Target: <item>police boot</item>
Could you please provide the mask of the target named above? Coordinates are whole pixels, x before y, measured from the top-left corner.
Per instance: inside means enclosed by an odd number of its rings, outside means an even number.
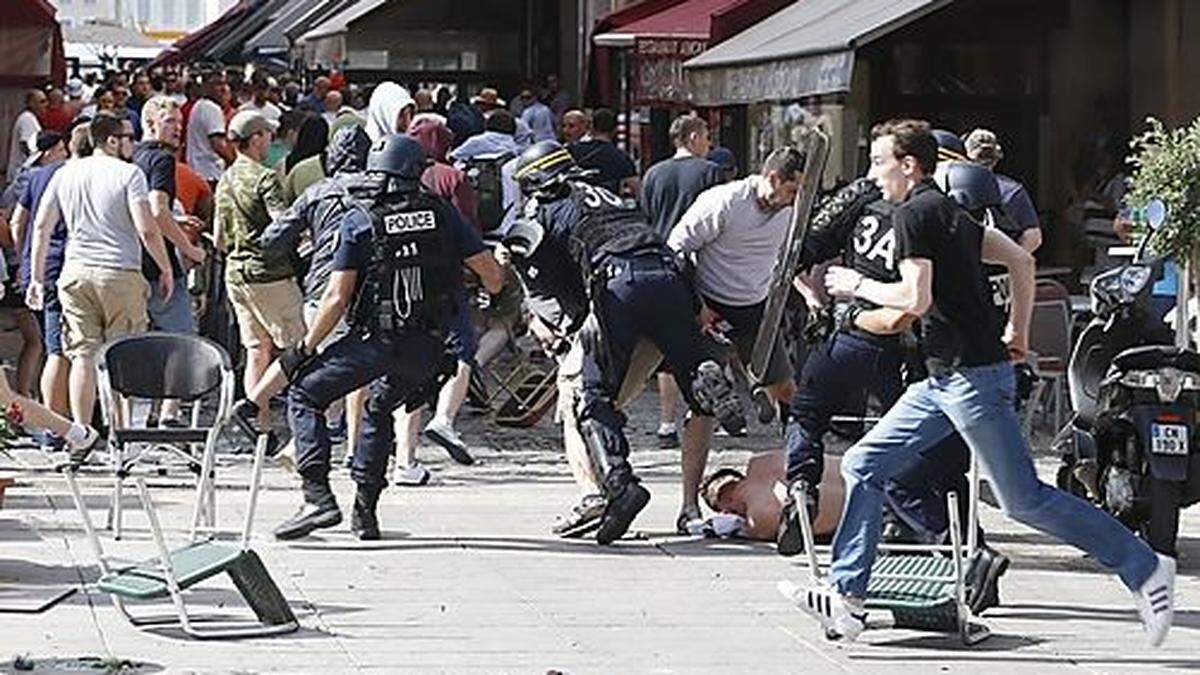
[[[596,535],[597,542],[602,545],[608,545],[620,538],[626,533],[639,512],[644,509],[650,498],[650,493],[634,478],[630,477],[619,491],[611,491],[609,500]]]
[[[720,364],[712,360],[706,360],[699,365],[692,382],[692,394],[703,413],[714,416],[727,431],[734,435],[746,428],[746,421],[741,400]]]
[[[317,529],[334,527],[342,522],[342,514],[327,481],[319,482],[305,479],[303,486],[304,502],[293,516],[276,527],[274,533],[276,539],[283,540],[297,539],[305,536]]]
[[[814,522],[817,516],[819,501],[819,488],[812,486],[805,479],[797,479],[789,484],[786,498],[781,513],[776,535],[777,551],[779,555],[790,557],[804,552],[804,542],[800,519],[801,515],[796,499],[803,499],[810,524]]]
[[[383,488],[381,485],[369,485],[359,484],[357,490],[352,513],[351,530],[355,537],[362,541],[380,540],[381,536],[376,512],[378,500]]]

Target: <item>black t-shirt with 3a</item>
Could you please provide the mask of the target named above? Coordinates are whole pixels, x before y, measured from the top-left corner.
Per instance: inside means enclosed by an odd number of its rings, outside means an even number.
[[[932,262],[932,305],[923,321],[923,344],[930,372],[934,374],[961,366],[977,366],[1007,361],[1007,352],[1002,342],[1003,327],[991,301],[991,294],[981,260],[983,228],[930,181],[926,181],[914,188],[905,201],[893,211],[892,218],[897,240],[897,259],[926,259]]]

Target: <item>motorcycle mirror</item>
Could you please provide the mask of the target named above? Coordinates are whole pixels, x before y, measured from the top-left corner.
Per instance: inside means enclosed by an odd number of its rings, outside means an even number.
[[[1166,221],[1168,212],[1168,208],[1162,200],[1154,199],[1148,202],[1143,209],[1145,220],[1152,230],[1158,230]]]

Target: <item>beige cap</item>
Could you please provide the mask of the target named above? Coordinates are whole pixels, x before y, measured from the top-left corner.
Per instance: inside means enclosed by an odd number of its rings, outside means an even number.
[[[228,137],[237,140],[245,140],[256,133],[263,132],[274,132],[278,125],[267,118],[260,113],[252,110],[246,110],[237,113],[230,121],[228,127]]]

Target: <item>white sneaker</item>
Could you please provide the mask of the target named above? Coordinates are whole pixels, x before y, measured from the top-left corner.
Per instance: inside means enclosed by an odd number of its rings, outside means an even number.
[[[1177,565],[1175,559],[1157,553],[1158,565],[1152,574],[1135,595],[1136,600],[1142,623],[1151,646],[1160,646],[1165,639],[1172,625],[1174,609],[1173,605],[1174,585]]]
[[[854,608],[847,604],[842,595],[823,583],[804,588],[790,581],[784,580],[777,583],[779,592],[820,623],[824,629],[826,638],[832,640],[844,639],[853,643],[866,626],[866,614],[860,607]]]
[[[396,485],[400,486],[415,487],[427,485],[431,479],[431,472],[424,466],[419,463],[415,463],[411,466],[405,467],[397,467],[393,477]]]
[[[435,417],[424,427],[424,433],[428,438],[444,448],[455,462],[464,465],[470,465],[474,463],[474,459],[470,454],[465,443],[457,433],[449,421]]]

